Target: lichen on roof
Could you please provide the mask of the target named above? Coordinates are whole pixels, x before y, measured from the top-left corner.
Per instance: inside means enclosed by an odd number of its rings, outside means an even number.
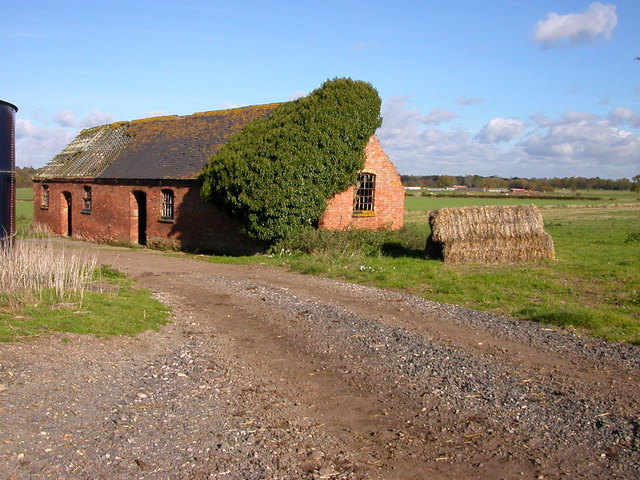
[[[127,122],[118,122],[84,130],[58,155],[37,173],[38,179],[66,178],[141,179],[196,179],[211,155],[215,154],[233,135],[252,121],[269,115],[279,104],[267,104],[216,111],[201,112],[186,116],[168,116],[140,119]]]

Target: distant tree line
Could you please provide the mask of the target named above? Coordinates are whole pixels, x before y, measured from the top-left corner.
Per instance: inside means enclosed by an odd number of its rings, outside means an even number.
[[[437,188],[450,187],[454,185],[462,185],[472,188],[503,189],[509,189],[513,188],[551,192],[557,189],[582,190],[626,190],[640,192],[640,173],[630,180],[625,178],[616,180],[604,179],[597,177],[593,178],[577,177],[553,178],[504,178],[495,176],[487,177],[476,175],[457,176],[439,175],[401,175],[402,185],[426,188]],[[32,167],[16,167],[16,188],[32,188],[32,178],[37,170]]]
[[[506,178],[494,176],[486,177],[475,175],[456,176],[442,175],[401,175],[402,185],[426,188],[440,188],[461,185],[472,188],[501,189],[521,189],[550,192],[556,189],[583,190],[634,190],[639,182],[630,180],[625,178],[616,180],[596,178],[575,177],[555,178],[520,178],[516,177]]]
[[[16,188],[32,188],[32,179],[35,174],[36,169],[32,167],[15,167]]]

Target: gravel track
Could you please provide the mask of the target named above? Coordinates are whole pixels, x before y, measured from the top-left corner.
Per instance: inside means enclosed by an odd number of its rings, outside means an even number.
[[[174,310],[174,320],[160,331],[129,338],[98,339],[87,336],[51,336],[0,347],[0,479],[409,479],[640,479],[639,348],[582,338],[558,329],[420,299],[413,296],[290,273],[260,266],[218,265],[144,252],[59,240],[59,246],[92,250],[100,263],[109,263],[134,277]]]

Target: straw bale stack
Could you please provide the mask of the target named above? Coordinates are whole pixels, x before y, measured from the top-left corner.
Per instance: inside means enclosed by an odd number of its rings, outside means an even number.
[[[440,257],[447,263],[487,263],[520,262],[554,258],[554,247],[552,238],[543,229],[543,219],[535,205],[514,205],[512,206],[482,206],[438,209],[430,213],[431,234],[427,240],[426,253],[432,257]]]

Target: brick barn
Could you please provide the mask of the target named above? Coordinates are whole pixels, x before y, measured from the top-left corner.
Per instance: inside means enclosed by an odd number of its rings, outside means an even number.
[[[279,105],[271,104],[192,114],[188,116],[170,116],[115,123],[83,130],[66,148],[37,173],[34,179],[34,221],[46,227],[54,234],[94,241],[125,245],[138,244],[158,248],[195,248],[232,254],[244,254],[262,251],[266,245],[239,232],[240,223],[218,207],[201,198],[199,175],[211,156],[219,151],[231,136],[253,120],[267,116]],[[338,230],[351,228],[378,229],[386,228],[397,229],[403,225],[404,191],[396,170],[374,135],[366,146],[366,161],[356,186],[332,198],[318,223],[319,228]]]

